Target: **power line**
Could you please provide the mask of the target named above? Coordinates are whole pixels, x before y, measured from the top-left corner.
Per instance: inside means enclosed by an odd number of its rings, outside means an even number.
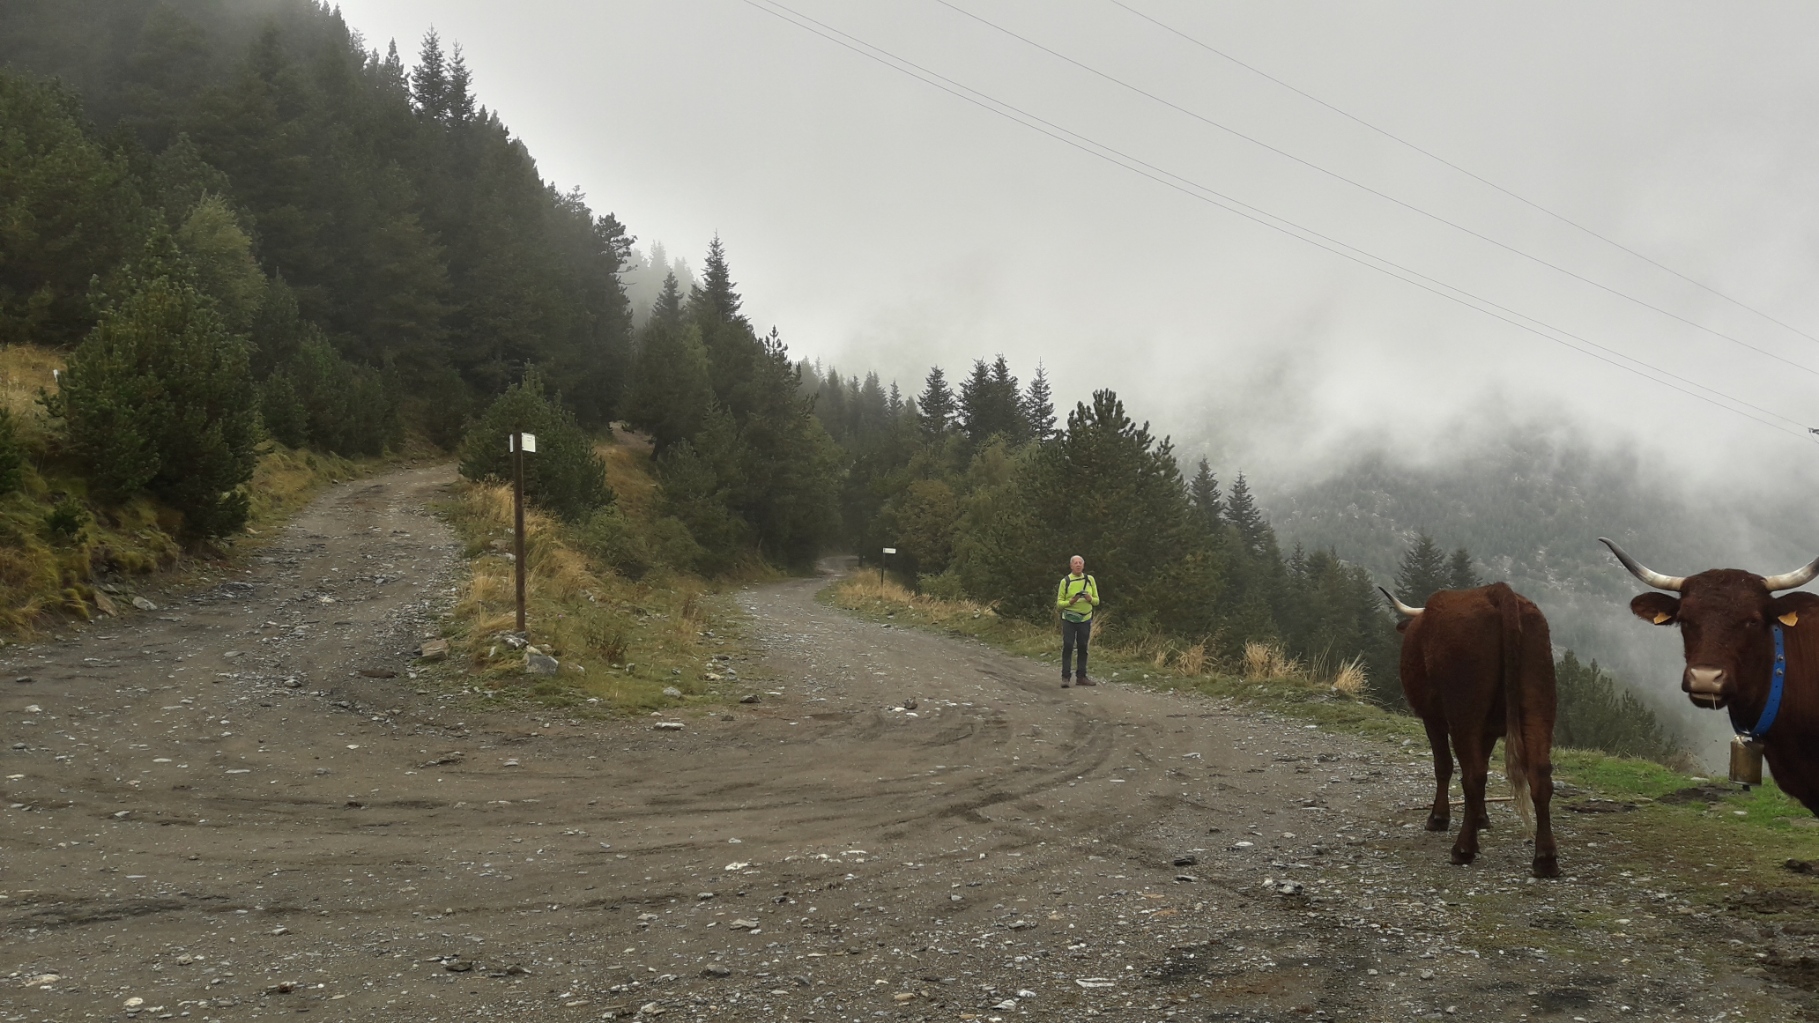
[[[1782,433],[1803,437],[1804,426],[1786,417],[1516,311],[1250,205],[1038,117],[799,12],[775,0],[742,0],[745,4],[998,115],[1165,186],[1479,312]],[[1569,338],[1596,351],[1581,347],[1562,338]]]
[[[1120,87],[1256,146],[1414,213],[1617,297],[1817,377],[1819,371],[1608,285],[1370,186],[1299,156],[1080,61],[964,8],[949,0],[933,1],[994,30]]]
[[[1819,343],[1819,337],[1801,329],[1551,209],[1434,152],[1374,124],[1256,67],[1120,0],[1107,0],[1112,4],[1198,47],[1271,82],[1431,160],[1474,180],[1578,231],[1700,289],[1734,306],[1754,314],[1807,340]]]

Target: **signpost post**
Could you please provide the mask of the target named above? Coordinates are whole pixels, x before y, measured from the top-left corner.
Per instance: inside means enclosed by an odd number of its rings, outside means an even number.
[[[514,488],[514,550],[516,605],[516,625],[518,633],[528,639],[526,615],[526,572],[524,502],[524,453],[536,451],[535,435],[515,430],[508,442],[513,458]]]
[[[897,549],[893,547],[883,547],[880,563],[880,596],[883,597],[884,591],[886,561],[889,556],[897,553]]]

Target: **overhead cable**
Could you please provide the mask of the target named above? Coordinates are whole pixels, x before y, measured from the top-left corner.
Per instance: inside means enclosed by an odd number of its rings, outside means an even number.
[[[1817,377],[1819,370],[1803,364],[1635,296],[1351,178],[1130,83],[987,19],[948,0],[933,1],[996,31],[1120,87],[1223,132],[1414,213],[1629,302]]]
[[[1440,155],[1250,64],[1121,0],[1107,0],[1133,15],[1239,67],[1267,80],[1412,151],[1509,197],[1594,239],[1633,257],[1718,298],[1810,341],[1819,343],[1819,337],[1676,269]]]
[[[1760,406],[1656,366],[1504,306],[1248,204],[1057,125],[901,57],[773,0],[740,0],[754,8],[1039,133],[1180,192],[1541,337],[1777,431],[1805,439],[1804,425]]]

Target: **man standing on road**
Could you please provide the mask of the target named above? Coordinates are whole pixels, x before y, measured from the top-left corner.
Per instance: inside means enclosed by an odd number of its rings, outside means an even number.
[[[1091,635],[1094,611],[1101,604],[1095,578],[1085,573],[1085,561],[1080,555],[1070,558],[1070,573],[1060,581],[1055,601],[1062,617],[1062,688],[1068,688],[1070,679],[1082,687],[1096,684],[1087,675],[1088,648]],[[1076,645],[1078,649],[1077,670],[1070,673]]]

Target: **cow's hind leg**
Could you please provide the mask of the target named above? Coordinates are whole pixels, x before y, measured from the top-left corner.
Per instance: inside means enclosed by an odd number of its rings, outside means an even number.
[[[1524,749],[1525,766],[1535,818],[1534,855],[1532,867],[1533,876],[1548,878],[1560,876],[1556,843],[1551,826],[1551,799],[1553,792],[1551,753],[1551,724],[1531,719],[1527,724]]]
[[[1455,737],[1464,799],[1464,810],[1461,830],[1452,850],[1450,862],[1460,865],[1472,863],[1479,851],[1478,832],[1485,815],[1485,790],[1488,771],[1488,744],[1474,730]]]
[[[1436,784],[1436,793],[1426,826],[1429,831],[1446,832],[1450,824],[1450,809],[1449,792],[1453,769],[1452,753],[1444,720],[1436,718],[1426,718],[1424,723],[1432,751]]]

